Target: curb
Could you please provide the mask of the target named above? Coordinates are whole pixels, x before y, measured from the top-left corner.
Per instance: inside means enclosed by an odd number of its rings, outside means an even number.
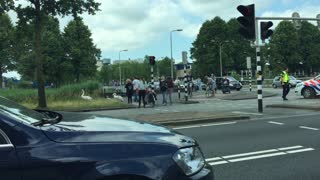
[[[276,104],[272,105],[266,105],[266,108],[279,108],[294,109],[305,110],[309,110],[320,111],[320,107],[305,106],[295,105],[287,105]]]
[[[241,97],[235,97],[227,98],[229,97],[224,98],[226,97],[222,98],[218,98],[218,99],[225,100],[232,100],[230,101],[237,100],[243,100],[254,99],[258,98],[256,96],[252,97],[243,97],[239,96]],[[274,93],[272,94],[262,96],[265,98],[270,97],[274,97],[278,95],[279,94]]]
[[[187,101],[181,101],[178,103],[185,104],[197,104],[200,102],[198,101],[194,101],[191,100]]]
[[[236,116],[234,117],[226,117],[214,118],[210,118],[194,119],[190,120],[172,121],[165,121],[151,122],[153,123],[162,124],[160,125],[169,126],[176,126],[189,125],[202,124],[206,123],[221,122],[227,121],[242,120],[248,120],[251,118],[248,116]]]
[[[129,109],[133,109],[138,107],[115,107],[113,108],[103,108],[91,109],[75,110],[62,110],[65,112],[86,112],[101,111],[116,110]]]

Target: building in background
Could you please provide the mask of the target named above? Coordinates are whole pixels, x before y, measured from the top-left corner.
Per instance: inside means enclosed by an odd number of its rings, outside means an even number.
[[[96,67],[97,65],[97,70],[100,71],[101,71],[101,70],[103,66],[103,65],[107,65],[111,64],[111,59],[109,58],[105,58],[101,60],[97,60]]]

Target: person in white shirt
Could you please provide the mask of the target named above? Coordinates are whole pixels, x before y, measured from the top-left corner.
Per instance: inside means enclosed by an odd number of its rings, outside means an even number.
[[[141,106],[141,100],[143,100],[143,105],[145,109],[146,103],[145,98],[146,94],[146,90],[148,86],[144,78],[142,78],[139,82],[138,86],[139,92],[139,109]]]
[[[134,102],[138,102],[138,100],[139,88],[138,87],[140,82],[138,78],[136,77],[134,77],[134,79],[132,83],[133,83],[134,89],[134,95],[133,93],[134,97]]]

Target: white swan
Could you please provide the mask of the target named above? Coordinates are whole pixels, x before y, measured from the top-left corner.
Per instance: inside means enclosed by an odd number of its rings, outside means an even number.
[[[122,103],[124,101],[123,97],[118,95],[115,93],[113,93],[113,98],[120,100]]]
[[[85,100],[92,100],[92,97],[88,96],[84,96],[85,92],[82,88],[82,93],[81,98]]]

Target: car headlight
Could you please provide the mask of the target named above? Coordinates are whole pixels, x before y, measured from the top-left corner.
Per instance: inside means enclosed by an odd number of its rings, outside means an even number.
[[[242,86],[242,83],[239,83],[240,86]]]
[[[230,84],[230,86],[235,86],[232,84]]]
[[[203,156],[199,148],[200,147],[191,147],[187,148],[181,149],[174,154],[173,159],[184,172],[187,176],[189,176],[197,172],[203,168],[205,164],[205,161]]]

